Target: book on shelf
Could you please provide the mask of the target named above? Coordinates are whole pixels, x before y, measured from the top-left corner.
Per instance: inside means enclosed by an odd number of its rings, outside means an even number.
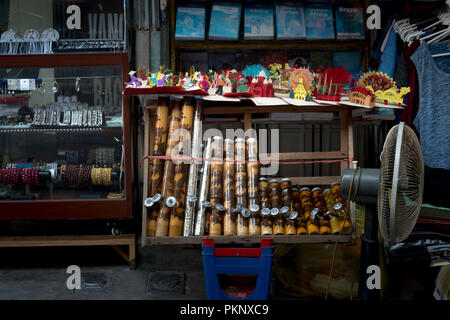
[[[207,63],[208,59],[208,53],[206,52],[192,52],[186,51],[188,52],[181,52],[180,54],[181,70],[187,71],[190,67],[194,66],[196,71],[208,72],[208,67]]]
[[[360,4],[355,4],[351,6],[347,4],[336,4],[334,8],[335,9],[336,25],[336,35],[337,39],[364,39],[365,37],[364,19],[363,8]]]
[[[361,68],[361,61],[360,52],[358,51],[345,51],[343,52],[333,52],[332,55],[332,65],[335,66],[345,67],[347,70],[353,74],[360,72]]]
[[[206,10],[204,5],[196,4],[190,5],[184,5],[177,8],[176,21],[175,40],[204,40],[205,36],[205,20]]]
[[[288,63],[288,56],[287,51],[279,50],[275,50],[273,51],[263,51],[259,53],[260,55],[260,61],[259,63],[266,68],[268,68],[270,64],[276,63],[280,64],[284,66],[285,63]]]
[[[310,67],[314,70],[315,70],[319,69],[324,70],[330,66],[332,65],[332,53],[329,51],[312,51],[311,54],[311,60]]]
[[[220,53],[208,53],[207,62],[208,60],[208,70],[211,69],[217,71],[221,69],[233,69],[236,63],[236,55],[234,54]]]
[[[225,40],[238,40],[239,38],[240,25],[241,15],[241,4],[236,2],[218,2],[212,4],[209,27],[208,39]]]
[[[304,39],[306,36],[305,23],[304,8],[302,2],[294,1],[278,1],[276,5],[276,23],[277,39]]]
[[[332,6],[328,4],[323,4],[307,3],[305,6],[306,34],[306,38],[310,40],[319,39],[335,39],[335,33],[334,26],[333,13]]]
[[[244,13],[244,39],[249,40],[255,40],[274,39],[275,32],[274,29],[274,17],[273,2],[261,2],[249,2],[245,4]]]

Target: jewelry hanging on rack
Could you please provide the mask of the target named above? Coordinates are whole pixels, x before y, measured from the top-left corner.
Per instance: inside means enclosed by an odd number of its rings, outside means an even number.
[[[52,88],[53,93],[57,93],[59,88],[57,87],[59,87],[57,82],[58,81],[54,80]]]
[[[79,81],[80,83],[80,78],[78,77],[77,76],[75,86],[76,92],[79,92],[80,90],[80,86]]]

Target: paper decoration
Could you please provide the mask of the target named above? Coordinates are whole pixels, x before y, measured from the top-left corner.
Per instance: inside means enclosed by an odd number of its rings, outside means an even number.
[[[346,92],[343,88],[347,86],[352,79],[346,68],[342,67],[331,67],[323,71],[319,71],[316,73],[314,93],[315,97],[320,100],[331,101],[340,101],[341,95]]]
[[[312,96],[313,75],[308,69],[304,68],[298,68],[296,69],[291,69],[289,76],[289,85],[291,89],[291,97],[295,99],[306,100],[311,100]]]
[[[404,87],[398,88],[394,80],[387,75],[383,73],[377,72],[371,71],[373,72],[366,73],[360,78],[358,82],[358,86],[363,87],[371,91],[375,96],[377,101],[386,104],[392,104],[400,106],[403,102],[404,98],[410,91],[410,87]]]
[[[258,77],[262,70],[263,71],[265,75],[265,77],[270,77],[270,74],[268,70],[261,65],[259,64],[255,64],[257,65],[252,65],[246,66],[246,67],[242,72],[243,75],[247,77]]]
[[[359,86],[354,87],[356,88],[351,89],[351,91],[349,97],[349,101],[355,103],[371,107],[375,107],[375,94],[370,90],[366,88]]]

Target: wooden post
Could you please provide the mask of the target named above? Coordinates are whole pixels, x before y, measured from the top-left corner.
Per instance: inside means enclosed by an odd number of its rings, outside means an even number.
[[[175,44],[175,29],[176,15],[175,4],[175,0],[170,0],[169,5],[169,9],[170,29],[170,49],[171,57],[170,61],[171,63],[171,69],[174,73],[176,67],[175,63],[176,59]]]
[[[348,157],[349,159],[349,145],[348,120],[348,116],[349,112],[346,110],[340,112],[341,121],[340,136],[340,144],[341,152],[345,154],[347,159]],[[341,176],[342,174],[344,169],[348,168],[348,162],[341,162]],[[351,120],[351,116],[350,114],[350,118]]]
[[[144,155],[150,155],[150,147],[152,138],[151,135],[151,131],[153,127],[150,123],[150,110],[144,107],[144,122],[145,126],[144,135]],[[143,197],[142,202],[149,196],[149,175],[151,164],[151,160],[150,162],[148,158],[143,161]],[[148,208],[145,206],[141,206],[143,207],[142,212],[142,235],[141,233],[142,241],[142,247],[144,247],[145,241],[147,234],[147,212]]]
[[[244,131],[247,132],[247,130],[252,128],[252,114],[249,112],[245,112],[244,115]]]

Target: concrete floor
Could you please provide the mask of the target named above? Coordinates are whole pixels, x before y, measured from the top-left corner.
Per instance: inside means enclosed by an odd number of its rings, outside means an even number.
[[[97,300],[134,299],[206,299],[201,249],[197,247],[160,246],[142,249],[138,247],[137,258],[137,270],[129,270],[127,263],[111,247],[79,247],[57,248],[0,248],[0,299],[6,300],[37,299],[49,300],[58,299],[93,299]],[[68,290],[66,283],[69,276],[66,272],[68,265],[78,265],[81,270],[81,290]]]

